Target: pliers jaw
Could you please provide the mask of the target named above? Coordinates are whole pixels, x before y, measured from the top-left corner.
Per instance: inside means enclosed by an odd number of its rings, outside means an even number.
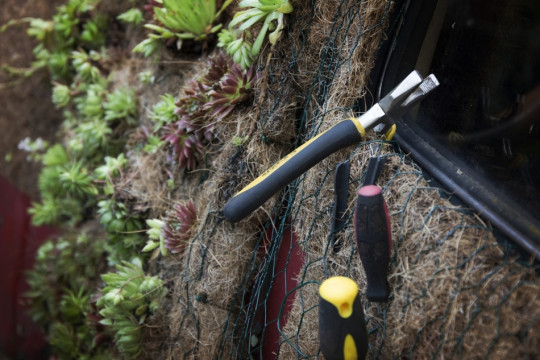
[[[356,119],[365,130],[372,128],[379,133],[386,133],[386,139],[390,140],[395,130],[395,123],[400,116],[430,93],[434,89],[439,85],[437,78],[432,74],[424,78],[416,70],[411,73],[383,98],[360,117]]]

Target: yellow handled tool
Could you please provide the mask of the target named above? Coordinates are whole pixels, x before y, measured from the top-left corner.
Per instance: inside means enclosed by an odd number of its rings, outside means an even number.
[[[267,170],[228,201],[223,210],[224,217],[230,221],[235,222],[244,218],[261,205],[273,195],[303,173],[331,154],[343,148],[359,142],[364,138],[366,131],[378,125],[382,125],[388,139],[392,137],[395,131],[394,120],[404,113],[411,105],[418,102],[439,84],[434,75],[430,75],[424,79],[417,71],[413,71],[395,88],[380,101],[359,117],[345,120],[305,143]]]
[[[332,277],[324,281],[319,288],[319,332],[320,348],[322,352],[327,360],[352,360],[365,359],[368,347],[367,333],[362,305],[360,299],[359,289],[356,283],[350,278],[338,276],[339,277]]]

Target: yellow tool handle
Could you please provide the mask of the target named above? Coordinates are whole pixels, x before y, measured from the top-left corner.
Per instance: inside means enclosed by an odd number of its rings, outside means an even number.
[[[322,352],[327,360],[352,360],[365,359],[368,347],[367,334],[363,310],[357,284],[350,278],[338,276],[339,277],[332,277],[324,281],[319,288],[319,332],[320,348]]]
[[[260,206],[277,192],[303,173],[331,154],[343,148],[359,142],[365,137],[365,130],[358,120],[354,118],[345,120],[305,143],[267,170],[228,201],[223,209],[223,213],[226,219],[232,222],[240,221]]]

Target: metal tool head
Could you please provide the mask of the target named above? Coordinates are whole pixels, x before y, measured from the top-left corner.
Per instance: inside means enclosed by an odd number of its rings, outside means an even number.
[[[386,132],[395,122],[395,121],[409,109],[420,101],[439,85],[437,78],[432,74],[423,79],[417,70],[412,72],[384,97],[363,115],[359,119],[362,125],[366,129],[373,127],[376,132]]]
[[[392,90],[378,102],[383,111],[388,114],[392,110],[398,108],[412,92],[419,87],[423,79],[419,72],[415,70],[412,72],[403,80]]]
[[[434,89],[439,85],[439,81],[437,79],[434,74],[430,74],[428,77],[424,78],[418,86],[413,89],[409,94],[401,103],[394,106],[387,111],[386,110],[387,115],[395,118],[396,117],[401,115],[424,98]]]

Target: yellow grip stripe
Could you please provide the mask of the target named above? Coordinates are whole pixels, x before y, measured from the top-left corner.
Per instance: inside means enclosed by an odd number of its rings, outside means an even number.
[[[340,316],[343,318],[349,318],[353,312],[353,305],[354,301],[358,295],[359,291],[357,284],[351,279],[346,277],[339,276],[335,277],[332,277],[324,281],[319,288],[319,296],[336,307]]]
[[[290,153],[272,166],[266,170],[258,177],[240,191],[234,196],[237,196],[246,191],[254,187],[263,181],[272,173],[279,168],[298,153],[308,146],[318,138],[323,135],[326,131],[322,133],[311,139]],[[365,136],[365,129],[356,118],[349,118],[353,122],[362,138],[366,137]]]
[[[347,334],[344,342],[343,353],[343,359],[346,360],[357,360],[358,358],[358,354],[355,342],[353,337],[351,334]]]
[[[361,135],[362,138],[364,138],[366,133],[365,129],[362,125],[358,119],[359,118],[349,118],[354,124],[356,126],[357,130]]]

